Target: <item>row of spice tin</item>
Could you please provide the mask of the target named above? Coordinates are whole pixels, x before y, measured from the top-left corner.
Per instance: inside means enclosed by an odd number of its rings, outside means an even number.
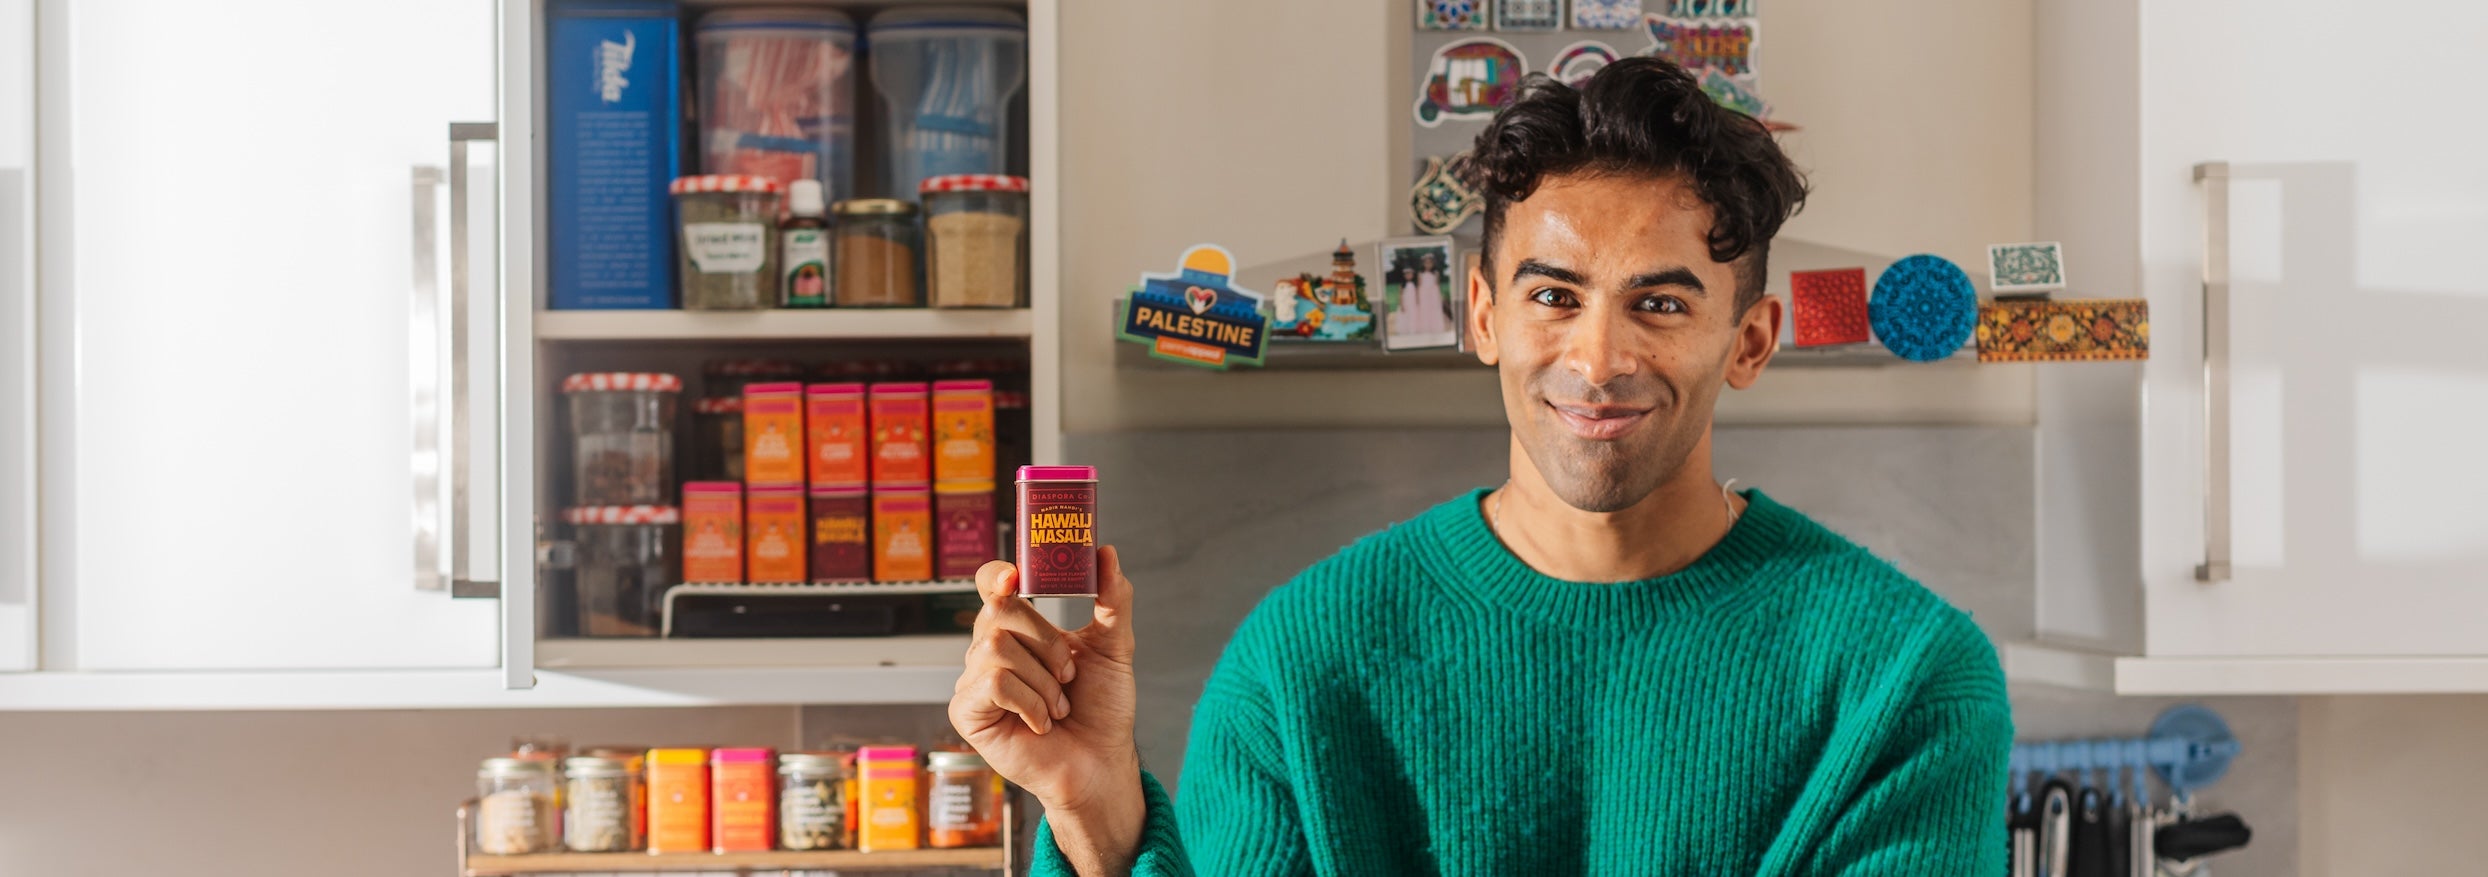
[[[853,849],[867,851],[993,846],[1001,843],[1003,784],[978,754],[961,751],[933,751],[920,761],[914,746],[886,745],[844,751],[776,753],[767,748],[598,748],[568,759],[542,753],[485,759],[478,773],[478,795],[472,828],[476,853],[519,855],[560,851],[678,853]]]
[[[982,564],[997,558],[1001,542],[994,507],[994,483],[984,482],[825,487],[777,486],[745,486],[734,482],[693,482],[684,484],[683,580],[691,584],[901,582],[971,578]]]

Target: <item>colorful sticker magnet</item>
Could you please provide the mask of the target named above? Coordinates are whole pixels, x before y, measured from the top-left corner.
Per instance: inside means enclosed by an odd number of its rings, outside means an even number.
[[[1454,243],[1449,237],[1389,239],[1378,244],[1377,267],[1384,308],[1383,347],[1388,351],[1457,347],[1460,342],[1460,328],[1464,323],[1465,295],[1458,294],[1463,288],[1452,278],[1458,265]]]
[[[2111,300],[1998,302],[1981,307],[1976,332],[1980,362],[2134,360],[2148,359],[2149,343],[2148,305],[2144,299]]]
[[[1643,0],[1570,0],[1570,22],[1573,29],[1590,30],[1629,30],[1640,24],[1643,16]]]
[[[1233,286],[1230,280],[1235,262],[1230,252],[1218,245],[1202,244],[1186,249],[1175,273],[1141,275],[1142,287],[1131,292],[1118,313],[1118,338],[1150,346],[1153,357],[1222,370],[1236,363],[1261,365],[1269,325],[1262,313],[1262,296]]]
[[[1978,315],[1977,293],[1968,276],[1956,264],[1935,255],[1919,254],[1903,258],[1889,266],[1875,282],[1868,312],[1874,335],[1899,358],[1921,362],[1945,359],[1971,339]]]
[[[1558,53],[1546,71],[1551,77],[1570,86],[1579,87],[1599,70],[1616,60],[1619,56],[1613,47],[1595,40],[1585,40],[1568,45]]]
[[[1376,312],[1369,300],[1365,278],[1357,272],[1354,251],[1343,238],[1332,256],[1332,268],[1327,275],[1300,274],[1276,281],[1265,305],[1272,341],[1370,341],[1375,336]]]
[[[1745,18],[1759,15],[1758,0],[1665,0],[1665,15],[1678,18],[1698,18],[1703,17],[1726,18]]]
[[[1411,196],[1412,215],[1416,229],[1428,234],[1448,234],[1470,217],[1482,211],[1483,197],[1460,178],[1469,161],[1469,153],[1463,152],[1452,156],[1428,158],[1424,169],[1412,189]]]
[[[1988,260],[1992,291],[2000,293],[2053,291],[2066,287],[2060,242],[2033,242],[1989,245]]]
[[[1799,347],[1860,343],[1870,340],[1867,289],[1863,267],[1831,270],[1791,272],[1791,294],[1794,313],[1794,344]]]
[[[1770,106],[1749,86],[1715,68],[1706,68],[1701,71],[1700,87],[1714,102],[1766,122],[1769,126]]]
[[[1562,29],[1564,17],[1563,0],[1496,0],[1492,9],[1492,19],[1496,30],[1545,32]]]
[[[1758,74],[1756,56],[1759,40],[1759,19],[1676,18],[1652,14],[1645,17],[1645,30],[1653,42],[1642,54],[1666,58],[1690,70],[1714,68],[1749,85],[1754,83]]]
[[[1487,118],[1516,94],[1529,70],[1525,57],[1513,45],[1491,37],[1473,37],[1452,42],[1436,50],[1430,62],[1425,80],[1420,84],[1414,111],[1416,122],[1426,127],[1438,127],[1444,119]]]
[[[1421,30],[1461,31],[1486,29],[1490,0],[1417,0],[1418,25]]]

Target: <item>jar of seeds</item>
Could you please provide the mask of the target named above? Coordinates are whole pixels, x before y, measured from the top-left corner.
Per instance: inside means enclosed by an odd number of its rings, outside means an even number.
[[[638,849],[635,809],[637,778],[623,759],[585,756],[569,758],[563,763],[566,801],[562,823],[564,847],[574,852],[620,852]]]
[[[779,759],[779,790],[780,849],[802,851],[845,848],[846,789],[847,776],[836,753],[785,753]]]
[[[483,760],[477,776],[478,802],[473,823],[476,851],[494,855],[521,855],[548,851],[554,848],[557,816],[554,808],[555,784],[551,761],[502,757]]]

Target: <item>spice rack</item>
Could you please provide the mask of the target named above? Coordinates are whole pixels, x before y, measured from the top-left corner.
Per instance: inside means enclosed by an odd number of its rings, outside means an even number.
[[[587,873],[729,873],[748,874],[781,871],[877,872],[928,869],[974,869],[1008,874],[1016,871],[1014,854],[1022,841],[1016,795],[1004,795],[1003,843],[996,847],[903,850],[867,852],[851,850],[654,854],[643,852],[593,853],[554,852],[524,855],[489,855],[472,852],[475,800],[467,800],[456,810],[459,877],[499,877],[506,875]]]

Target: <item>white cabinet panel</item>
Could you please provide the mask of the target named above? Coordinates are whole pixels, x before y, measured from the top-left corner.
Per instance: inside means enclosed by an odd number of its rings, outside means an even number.
[[[2478,449],[2488,423],[2488,276],[2476,256],[2488,235],[2488,167],[2477,146],[2488,138],[2488,55],[2488,7],[2439,3],[2385,23],[2348,18],[2339,4],[2314,0],[2142,3],[2141,277],[2157,323],[2144,400],[2141,526],[2148,654],[2155,656],[2427,656],[2488,654],[2488,458]],[[2202,337],[2205,191],[2189,183],[2189,168],[2205,160],[2230,162],[2230,291],[2229,356],[2230,441],[2232,487],[2205,508],[2208,419]],[[2227,520],[2234,571],[2226,581],[2199,582],[2194,572]],[[2388,33],[2392,51],[2375,65],[2338,65],[2321,61]]]
[[[82,0],[45,6],[67,19],[68,148],[46,175],[75,187],[69,224],[75,336],[44,341],[72,345],[73,374],[45,374],[48,389],[73,395],[72,441],[46,464],[70,466],[76,490],[68,526],[77,561],[73,579],[45,584],[74,591],[74,662],[79,670],[493,667],[499,660],[499,606],[415,588],[412,363],[433,364],[411,313],[420,215],[435,216],[433,274],[446,279],[447,197],[421,211],[417,168],[447,169],[450,123],[492,121],[496,109],[495,4],[488,0],[393,5],[272,0],[204,4],[174,0]],[[478,472],[479,503],[494,504],[494,471]],[[496,311],[495,287],[475,289],[481,312]],[[473,341],[487,363],[499,344],[488,334]]]
[[[35,601],[37,576],[36,390],[34,238],[34,31],[33,0],[0,0],[0,671],[30,670],[36,666],[37,620]]]

